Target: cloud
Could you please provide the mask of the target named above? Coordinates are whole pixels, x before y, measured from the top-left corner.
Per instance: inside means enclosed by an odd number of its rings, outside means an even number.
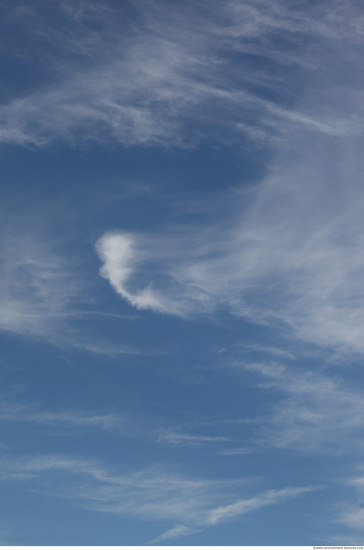
[[[166,532],[149,542],[149,544],[154,543],[161,542],[165,540],[168,540],[181,537],[182,536],[187,536],[198,532],[202,530],[200,529],[195,529],[188,527],[184,525],[180,525],[173,528],[166,531]]]
[[[0,106],[0,138],[10,143],[47,145],[59,138],[78,145],[92,139],[130,144],[141,143],[192,145],[204,135],[240,144],[241,132],[249,132],[251,147],[274,140],[276,154],[269,176],[254,189],[231,197],[235,205],[240,205],[240,213],[208,230],[203,226],[156,235],[134,235],[123,231],[105,234],[96,247],[103,262],[102,274],[120,295],[135,308],[186,317],[212,313],[222,308],[260,324],[284,326],[284,332],[321,345],[363,351],[364,295],[361,284],[363,269],[363,194],[361,182],[362,118],[362,80],[360,68],[363,42],[363,14],[355,2],[336,1],[329,8],[322,1],[308,9],[278,1],[187,3],[182,6],[163,2],[132,2],[119,9],[107,2],[53,2],[53,16],[41,9],[42,2],[21,3],[14,8],[6,4],[6,24],[26,35],[31,45],[22,59],[33,68],[38,65],[39,51],[47,52],[42,59],[52,77],[20,93]],[[62,317],[68,316],[80,289],[72,271],[58,256],[24,238],[5,247],[1,257],[3,278],[0,299],[0,329],[41,336],[53,332],[51,337],[60,339]],[[79,345],[96,352],[135,352],[125,347],[115,348],[80,337]],[[8,40],[17,40],[15,31]]]
[[[318,487],[300,487],[296,488],[287,488],[277,491],[268,491],[249,499],[239,500],[232,504],[221,506],[210,511],[204,523],[204,527],[220,523],[261,508],[262,507],[280,503],[290,498],[294,498],[311,491],[319,489]],[[200,531],[202,529],[195,529],[184,525],[180,525],[167,531],[152,541],[154,543],[182,536],[186,536]]]
[[[46,486],[50,494],[76,499],[82,506],[93,510],[128,516],[135,516],[145,520],[166,520],[179,522],[177,527],[173,527],[155,540],[160,540],[185,535],[257,509],[263,506],[276,504],[290,498],[298,497],[304,493],[319,489],[312,487],[286,488],[278,491],[268,491],[247,499],[234,499],[234,492],[240,491],[241,480],[226,481],[198,479],[164,472],[159,467],[121,475],[113,473],[99,462],[57,455],[51,455],[19,459],[0,462],[1,479],[29,483],[30,488],[40,488]],[[78,483],[76,492],[74,481],[75,475],[82,484]]]
[[[218,436],[210,436],[198,435],[184,434],[176,432],[164,432],[159,435],[157,439],[157,443],[164,443],[176,445],[189,446],[198,446],[207,444],[212,443],[219,443],[229,441],[232,439],[226,437]]]
[[[100,429],[106,432],[121,435],[129,435],[138,431],[137,426],[128,418],[124,416],[115,414],[90,414],[71,411],[54,412],[47,410],[37,410],[29,406],[17,404],[11,404],[5,401],[0,401],[0,418],[2,421],[15,422],[24,422],[38,425],[51,426],[55,429],[65,427],[69,428],[86,430],[91,429]]]
[[[119,294],[137,308],[183,316],[212,313],[223,307],[256,323],[283,327],[286,334],[327,347],[363,352],[364,292],[362,286],[364,247],[363,233],[364,195],[361,183],[362,162],[345,142],[336,143],[336,156],[330,149],[330,144],[309,144],[303,139],[305,161],[277,161],[270,174],[258,186],[231,197],[235,211],[229,220],[219,220],[218,209],[214,226],[189,227],[185,229],[168,229],[165,234],[131,235],[117,232],[106,234],[98,241],[97,249],[104,264],[101,273],[108,279]]]
[[[318,3],[309,10],[279,2],[187,3],[183,6],[154,2],[132,2],[119,11],[110,2],[53,2],[53,17],[42,10],[42,2],[7,6],[7,22],[26,34],[32,46],[22,56],[33,67],[38,64],[38,50],[46,51],[43,62],[54,76],[0,106],[2,140],[15,143],[47,145],[57,138],[79,143],[94,139],[131,143],[187,144],[191,147],[201,135],[222,136],[236,144],[238,132],[247,131],[252,139],[276,140],[276,155],[270,175],[254,189],[231,198],[241,206],[240,213],[208,230],[203,226],[164,235],[135,235],[123,232],[108,233],[99,239],[97,249],[103,262],[102,275],[109,280],[117,292],[135,308],[186,317],[198,314],[210,314],[222,307],[258,323],[284,326],[284,332],[321,345],[363,351],[364,295],[362,288],[363,258],[362,224],[364,200],[361,182],[362,123],[360,70],[363,14],[355,2]],[[53,327],[53,338],[79,295],[78,282],[65,262],[42,246],[24,238],[5,247],[1,257],[3,278],[0,299],[0,329],[43,336]],[[111,346],[81,341],[77,344],[96,352],[109,352]],[[180,127],[194,121],[189,136]],[[122,346],[114,352],[134,352]],[[17,40],[15,31],[8,40]]]
[[[364,478],[361,474],[363,467],[361,464],[356,467],[356,476],[340,480],[341,484],[349,488],[350,494],[344,498],[341,502],[336,504],[335,508],[336,516],[336,523],[344,525],[357,533],[364,532]],[[358,535],[352,534],[352,540],[358,540]],[[362,543],[357,542],[358,545]]]
[[[232,441],[230,437],[191,434],[160,427],[160,421],[157,429],[155,423],[149,418],[138,418],[133,415],[111,413],[97,414],[85,411],[77,411],[73,410],[59,411],[46,410],[26,404],[10,403],[4,399],[0,401],[0,420],[4,422],[25,423],[32,425],[52,428],[52,433],[56,434],[73,431],[81,433],[91,430],[101,431],[115,436],[137,438],[163,445],[174,445],[194,448],[216,444],[220,446]],[[0,443],[0,448],[9,448],[4,444]],[[232,452],[218,454],[235,454],[233,448]]]
[[[79,284],[69,267],[63,259],[52,251],[46,243],[34,237],[30,232],[25,236],[10,234],[5,230],[0,249],[0,275],[1,279],[0,300],[0,329],[17,333],[39,337],[52,332],[52,328],[58,327],[62,324],[62,320],[79,298],[81,293]]]
[[[56,346],[75,348],[93,353],[105,355],[132,354],[155,354],[155,351],[138,349],[126,343],[112,342],[108,335],[93,332],[89,319],[101,317],[121,322],[132,317],[104,310],[104,305],[100,301],[93,281],[98,278],[90,269],[81,253],[75,258],[73,244],[69,242],[70,236],[63,233],[61,237],[53,235],[55,228],[49,221],[49,211],[52,211],[52,205],[48,204],[48,211],[38,205],[33,214],[30,209],[17,211],[11,208],[6,212],[2,212],[0,247],[0,332],[9,332],[39,340],[45,340]]]
[[[364,513],[363,509],[359,506],[355,507],[351,506],[351,509],[347,510],[341,514],[337,521],[344,524],[349,527],[362,531],[364,530]]]
[[[103,264],[100,272],[101,276],[107,279],[116,291],[133,306],[140,310],[151,309],[156,312],[176,315],[185,317],[195,308],[196,297],[201,304],[203,297],[200,289],[196,289],[197,296],[194,296],[193,290],[187,295],[184,288],[168,270],[168,265],[178,260],[181,254],[181,246],[172,250],[173,242],[163,237],[154,239],[143,236],[138,237],[128,234],[116,232],[106,234],[97,241],[96,249]],[[147,277],[152,280],[146,287],[144,282]],[[162,253],[163,243],[166,248]],[[171,293],[166,292],[167,287]]]
[[[245,455],[250,454],[254,451],[252,449],[245,447],[241,447],[239,448],[235,448],[225,449],[221,451],[218,452],[219,455],[227,456],[240,455]]]
[[[233,365],[235,371],[246,370],[256,374],[258,378],[261,392],[266,395],[267,412],[262,416],[237,420],[237,424],[252,424],[255,428],[242,447],[238,439],[221,434],[221,430],[196,433],[196,429],[191,430],[184,427],[157,426],[153,420],[124,414],[91,412],[70,410],[64,411],[43,410],[33,406],[1,402],[0,419],[4,422],[19,422],[51,429],[52,433],[101,431],[119,437],[135,438],[158,445],[208,449],[221,456],[246,455],[271,448],[284,449],[292,449],[313,455],[351,455],[360,451],[363,447],[362,428],[364,420],[364,399],[354,383],[324,371],[320,372],[297,365],[288,367],[279,363],[256,363],[236,361]]]
[[[239,500],[232,504],[225,506],[221,506],[211,511],[207,523],[212,525],[217,523],[260,508],[263,506],[276,504],[289,498],[295,497],[307,492],[318,489],[311,487],[300,487],[296,488],[287,488],[277,491],[268,491],[250,499]]]
[[[15,9],[7,5],[6,27],[17,30],[9,37],[13,51],[21,50],[30,70],[37,74],[40,56],[49,78],[38,78],[39,85],[20,92],[15,99],[9,100],[0,107],[0,140],[16,144],[44,146],[59,139],[75,144],[96,140],[103,142],[114,141],[125,144],[190,145],[198,139],[212,135],[221,140],[226,128],[235,139],[248,138],[254,143],[269,143],[289,139],[304,129],[328,135],[361,133],[362,117],[360,109],[362,81],[357,70],[362,54],[362,12],[354,2],[337,1],[329,7],[322,2],[308,9],[278,1],[187,2],[183,6],[164,2],[142,1],[127,2],[117,9],[111,2],[79,2],[53,2],[53,18],[42,8],[43,2],[21,4]],[[30,46],[26,52],[16,40],[20,27]],[[348,66],[353,70],[349,85],[339,85],[341,74],[348,75]],[[326,71],[324,84],[321,77],[322,68]]]
[[[260,433],[256,442],[264,446],[274,446],[279,448],[294,449],[308,453],[339,454],[351,454],[362,448],[362,429],[364,418],[364,399],[361,393],[349,383],[325,373],[316,372],[306,369],[288,368],[278,363],[267,364],[263,363],[249,364],[241,364],[237,363],[236,366],[255,372],[267,380],[263,387],[277,391],[282,394],[271,408],[269,416],[260,419],[261,426]]]
[[[161,312],[168,312],[167,306],[162,303],[163,297],[158,297],[158,294],[149,287],[135,293],[128,292],[125,284],[128,279],[135,271],[135,267],[136,253],[131,236],[119,234],[107,234],[98,241],[97,248],[100,257],[104,262],[101,272],[102,276],[108,279],[116,291],[132,305],[139,309],[151,309]]]

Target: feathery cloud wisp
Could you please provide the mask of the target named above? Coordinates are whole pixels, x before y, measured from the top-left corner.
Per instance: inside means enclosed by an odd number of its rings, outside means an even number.
[[[266,387],[275,389],[282,393],[283,397],[276,402],[272,407],[270,416],[261,419],[261,432],[256,441],[264,446],[272,446],[303,451],[307,453],[351,454],[355,451],[363,447],[364,398],[361,393],[343,381],[328,374],[294,368],[288,368],[278,363],[268,364],[261,363],[251,364],[247,363],[241,364],[237,363],[236,366],[255,372],[266,379]]]
[[[269,2],[265,0],[244,2],[232,0],[223,4],[216,2],[187,2],[183,6],[164,2],[132,2],[118,9],[110,3],[86,2],[55,2],[56,19],[46,18],[38,4],[32,3],[10,11],[7,25],[21,25],[32,46],[24,57],[36,74],[40,44],[49,52],[42,60],[51,78],[0,107],[0,141],[44,146],[59,138],[73,143],[110,140],[127,144],[144,143],[185,145],[207,135],[217,135],[216,128],[228,128],[238,139],[242,134],[256,143],[286,140],[304,129],[328,135],[361,134],[362,118],[360,106],[362,83],[358,75],[351,83],[351,91],[338,84],[340,71],[347,73],[346,66],[360,64],[363,42],[361,27],[363,13],[351,2],[337,1],[329,7],[323,3],[306,11],[278,0]],[[325,86],[320,78],[322,66],[326,71]],[[301,82],[301,93],[292,83]],[[193,124],[193,136],[188,128]],[[255,64],[251,62],[252,57],[259,61]]]
[[[47,490],[56,495],[75,498],[86,508],[128,516],[138,516],[146,519],[178,521],[179,525],[161,535],[160,540],[184,535],[260,508],[264,506],[276,504],[320,488],[318,487],[301,487],[267,491],[247,499],[240,499],[231,504],[218,504],[231,501],[237,489],[241,492],[239,480],[228,481],[193,479],[163,472],[156,468],[129,474],[117,475],[111,473],[100,463],[82,459],[56,455],[35,457],[10,461],[2,460],[0,464],[1,479],[40,485],[43,481],[47,481]],[[82,477],[83,484],[75,490],[72,482],[73,476]]]
[[[70,308],[73,300],[80,295],[80,287],[65,264],[48,246],[29,235],[23,236],[8,236],[2,239],[0,253],[0,275],[1,279],[0,298],[0,330],[7,330],[18,333],[36,336],[43,336],[57,326]]]

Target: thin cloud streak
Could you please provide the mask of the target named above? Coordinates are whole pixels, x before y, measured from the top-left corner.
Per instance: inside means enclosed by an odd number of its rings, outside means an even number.
[[[203,529],[195,529],[188,527],[184,525],[180,525],[168,530],[159,536],[148,542],[148,544],[153,544],[167,540],[171,540],[172,539],[186,536],[200,532]]]
[[[242,484],[239,480],[227,481],[195,479],[164,472],[157,468],[121,475],[114,475],[99,462],[56,455],[51,455],[0,462],[1,479],[27,483],[32,487],[41,487],[46,483],[47,491],[56,496],[76,499],[82,506],[94,510],[125,516],[135,516],[150,520],[161,520],[178,521],[179,525],[169,530],[157,539],[164,540],[196,531],[258,509],[263,506],[277,504],[291,498],[295,498],[305,493],[321,489],[317,487],[301,487],[267,491],[247,499],[239,499],[231,503],[234,498],[232,488]],[[82,486],[74,490],[74,476],[83,480]]]
[[[98,414],[82,411],[60,411],[44,410],[27,405],[11,403],[1,399],[0,404],[0,421],[7,422],[17,422],[50,427],[56,435],[62,429],[61,433],[75,430],[82,433],[92,430],[99,430],[118,437],[125,437],[136,438],[162,445],[173,445],[193,448],[212,445],[223,445],[227,442],[231,442],[231,438],[220,436],[209,436],[201,434],[190,434],[159,427],[156,429],[154,423],[149,419],[138,418],[134,415],[112,413],[104,414]]]
[[[132,424],[131,420],[116,414],[89,414],[72,412],[53,412],[48,410],[44,411],[37,411],[28,406],[12,404],[3,401],[0,404],[0,420],[10,422],[22,422],[47,426],[51,426],[55,429],[61,427],[66,427],[86,430],[94,428],[101,429],[108,433],[129,434],[135,430],[135,425],[132,429]]]
[[[231,438],[220,436],[212,436],[196,435],[186,434],[175,432],[167,432],[159,435],[157,439],[157,443],[161,443],[168,444],[186,446],[197,446],[204,445],[210,443],[219,443],[229,441],[231,441]]]
[[[254,452],[252,449],[245,447],[242,447],[238,448],[231,448],[222,450],[217,453],[219,455],[226,456],[241,455],[245,455],[250,454]]]
[[[260,508],[263,506],[276,504],[289,498],[295,497],[307,492],[319,489],[316,487],[300,487],[296,488],[287,488],[277,491],[268,491],[250,499],[239,500],[233,504],[225,506],[221,506],[210,512],[207,523],[213,525],[236,516],[241,515]]]

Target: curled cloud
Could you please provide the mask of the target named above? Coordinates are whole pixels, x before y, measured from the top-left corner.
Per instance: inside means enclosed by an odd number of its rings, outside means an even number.
[[[236,206],[240,200],[240,208],[233,221],[217,221],[214,228],[202,226],[163,235],[128,235],[121,233],[106,234],[98,242],[97,249],[103,262],[102,275],[108,279],[116,291],[134,307],[182,316],[211,313],[221,307],[228,308],[231,313],[265,325],[282,326],[297,337],[324,346],[362,352],[364,339],[364,294],[362,282],[364,271],[364,195],[361,183],[361,161],[348,155],[345,142],[335,145],[336,155],[331,150],[331,144],[318,145],[318,153],[303,139],[306,163],[290,163],[289,167],[281,168],[279,162],[266,179],[254,188],[233,197]]]
[[[186,294],[185,289],[169,271],[167,264],[178,256],[178,250],[168,256],[162,253],[155,241],[141,237],[137,237],[129,234],[115,232],[106,234],[97,241],[96,249],[103,264],[100,272],[101,276],[107,279],[118,294],[133,306],[140,310],[150,309],[156,312],[181,316],[186,316],[196,309],[195,305],[196,299],[194,291],[190,289],[189,295]],[[157,280],[161,275],[163,279],[162,284],[159,283],[160,289],[155,288]],[[145,278],[149,278],[150,282],[146,286],[144,282]],[[166,247],[170,247],[171,243],[165,240]],[[153,267],[153,263],[158,263],[157,268]],[[199,291],[199,298],[203,293]]]
[[[158,294],[152,290],[151,285],[145,289],[133,293],[127,290],[127,282],[136,271],[136,263],[138,260],[138,256],[133,239],[130,235],[120,234],[106,234],[97,242],[97,250],[104,263],[100,273],[103,277],[108,279],[115,290],[133,306],[139,309],[150,309],[161,312],[168,312],[168,308],[163,303],[163,296],[158,298]]]

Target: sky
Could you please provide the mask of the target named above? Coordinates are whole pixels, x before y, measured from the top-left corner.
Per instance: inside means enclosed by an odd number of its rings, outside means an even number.
[[[1,487],[0,544],[18,545],[358,545],[364,541],[364,187],[363,183],[364,109],[364,5],[358,0],[14,0],[2,0],[0,8],[0,215],[0,481]]]

